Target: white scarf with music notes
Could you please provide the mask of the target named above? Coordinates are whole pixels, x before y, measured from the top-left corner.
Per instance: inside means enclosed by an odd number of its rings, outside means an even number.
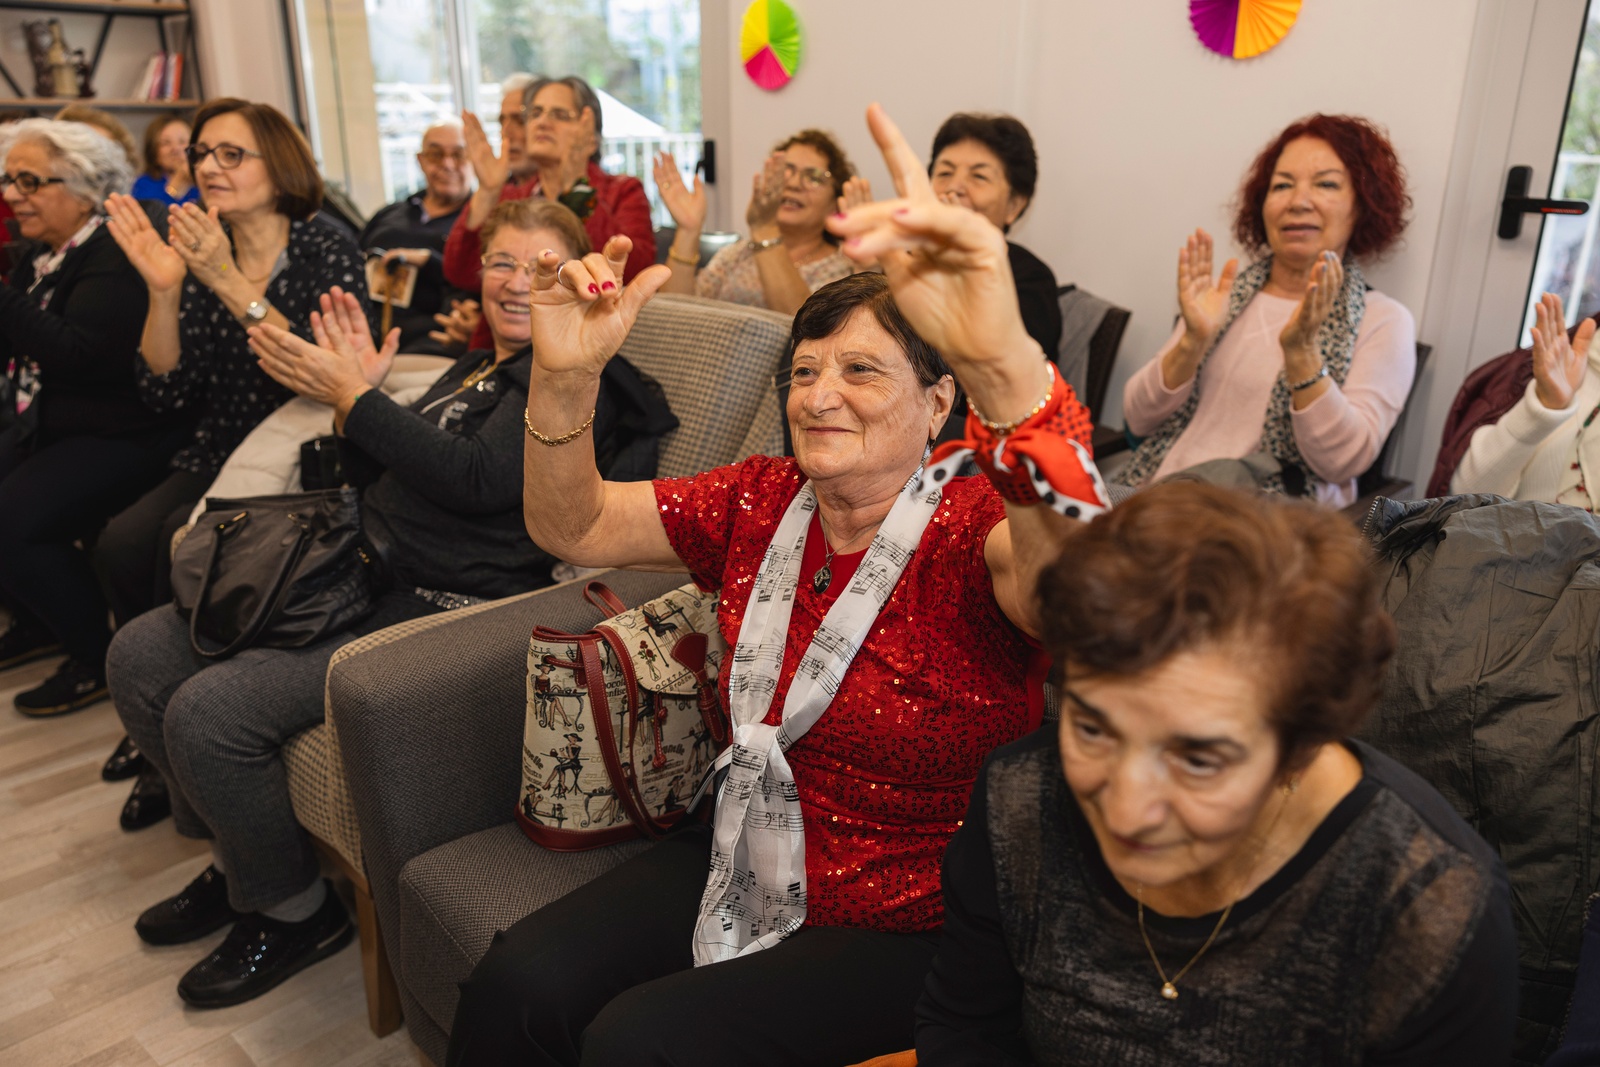
[[[924,486],[921,468],[907,482],[849,582],[826,613],[800,663],[786,695],[780,725],[764,724],[776,691],[811,518],[817,506],[814,489],[808,482],[787,508],[759,568],[734,651],[728,691],[734,736],[711,772],[729,771],[717,797],[709,874],[696,922],[693,950],[696,967],[771,947],[801,927],[806,917],[805,833],[798,791],[784,752],[811,728],[833,700],[850,665],[909,562],[942,496],[941,485]]]

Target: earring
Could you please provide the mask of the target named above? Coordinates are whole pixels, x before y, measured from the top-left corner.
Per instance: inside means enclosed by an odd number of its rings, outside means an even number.
[[[1286,798],[1291,797],[1297,791],[1298,785],[1298,778],[1291,778],[1283,783],[1282,790]]]

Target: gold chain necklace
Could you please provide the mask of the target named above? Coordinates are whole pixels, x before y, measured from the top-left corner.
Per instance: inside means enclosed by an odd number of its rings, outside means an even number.
[[[1184,966],[1169,978],[1163,968],[1148,936],[1145,923],[1142,896],[1142,884],[1137,892],[1137,911],[1140,933],[1150,958],[1163,982],[1160,991],[1162,996],[1169,1000],[1177,1000],[1179,993],[1176,984],[1199,960],[1215,941],[1242,894],[1227,905],[1210,935],[1199,949]],[[1283,785],[1285,799],[1250,864],[1252,874],[1265,851],[1266,846],[1281,819],[1289,800],[1298,785],[1292,780]]]

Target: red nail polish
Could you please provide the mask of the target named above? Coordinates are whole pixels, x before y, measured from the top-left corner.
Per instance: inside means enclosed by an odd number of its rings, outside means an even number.
[[[838,211],[833,214],[831,218],[838,219],[843,219],[847,217],[845,211]]]
[[[595,294],[599,292],[598,286],[591,282],[588,287],[588,293]]]
[[[604,290],[609,291],[615,288],[615,284],[609,281],[602,284],[600,289]]]
[[[906,207],[896,209],[893,213],[894,216],[903,216],[909,214],[910,209]]]

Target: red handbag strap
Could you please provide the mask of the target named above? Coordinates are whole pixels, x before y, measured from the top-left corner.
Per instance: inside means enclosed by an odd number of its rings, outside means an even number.
[[[596,736],[606,768],[619,802],[630,819],[641,832],[653,839],[661,837],[664,831],[649,814],[644,805],[631,764],[625,769],[620,758],[612,725],[599,649],[604,636],[586,636],[578,642],[580,658],[586,675]],[[639,698],[637,686],[632,683],[630,671],[628,694],[630,703],[636,705]]]
[[[606,613],[608,617],[620,614],[628,610],[623,601],[603,583],[598,581],[589,581],[584,587],[584,597],[597,608]]]

